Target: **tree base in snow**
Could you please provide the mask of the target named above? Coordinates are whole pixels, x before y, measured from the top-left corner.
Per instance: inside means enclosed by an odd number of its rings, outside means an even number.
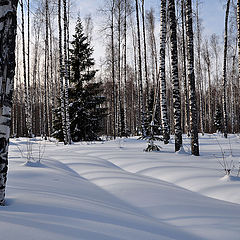
[[[0,201],[0,206],[5,206],[5,201],[4,199],[1,203]]]
[[[157,152],[160,151],[161,147],[157,145],[153,144],[152,146],[150,143],[144,151],[146,152],[157,151]]]

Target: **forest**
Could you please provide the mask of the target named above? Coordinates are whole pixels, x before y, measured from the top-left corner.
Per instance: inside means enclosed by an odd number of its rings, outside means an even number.
[[[90,15],[73,19],[70,14],[77,2],[38,1],[32,5],[28,2],[20,2],[18,30],[16,45],[16,71],[13,100],[13,111],[11,136],[41,136],[48,137],[55,136],[66,144],[72,141],[89,140],[97,140],[103,135],[111,137],[136,136],[162,135],[166,144],[171,133],[176,135],[176,152],[181,147],[181,133],[187,133],[197,143],[197,132],[203,133],[223,132],[225,137],[230,133],[239,133],[239,120],[238,41],[237,8],[236,2],[226,1],[226,13],[224,38],[216,34],[205,37],[200,13],[200,1],[161,1],[159,23],[153,8],[145,10],[145,1],[128,1],[106,0],[98,12],[102,17],[102,27],[101,32],[94,31],[94,23]],[[96,66],[93,57],[94,47],[92,43],[93,34],[100,34],[105,42],[105,54],[102,58],[100,67]],[[70,23],[77,26],[70,34]]]
[[[240,0],[220,0],[224,15],[222,32],[207,34],[202,5],[212,5],[211,1],[191,0],[102,0],[98,2],[96,11],[91,14],[82,11],[81,6],[88,3],[80,0],[0,0],[0,206],[7,206],[0,214],[20,212],[24,227],[33,227],[35,237],[43,230],[45,239],[69,239],[129,240],[136,239],[216,240],[218,235],[223,240],[229,233],[230,239],[239,239],[239,230],[239,211],[240,195],[234,193],[239,185],[240,170],[239,151],[240,114]],[[181,220],[195,217],[206,219],[210,226],[203,225],[204,220],[196,220],[196,226],[190,222]],[[36,213],[40,220],[30,224],[25,215],[26,211],[32,218]],[[55,226],[47,233],[46,220]],[[103,230],[98,226],[96,232],[88,229],[94,229],[95,224],[103,224]],[[6,199],[6,188],[8,180],[10,197]],[[222,236],[220,228],[225,228],[228,217],[230,221]],[[101,58],[95,59],[96,53],[101,47]],[[64,209],[62,201],[69,201],[70,205]],[[7,182],[9,165],[13,169]],[[191,199],[203,212],[193,207]],[[26,231],[23,239],[30,239]],[[9,239],[17,239],[14,232]],[[10,227],[16,221],[9,219]],[[177,208],[184,202],[188,206]],[[82,220],[85,224],[83,228],[79,228]],[[66,225],[69,217],[71,225]],[[129,231],[130,235],[120,235]],[[214,208],[217,213],[211,215]],[[63,220],[55,219],[59,215]],[[60,230],[63,225],[66,231]],[[114,226],[108,226],[111,221]],[[63,198],[59,200],[60,193]]]

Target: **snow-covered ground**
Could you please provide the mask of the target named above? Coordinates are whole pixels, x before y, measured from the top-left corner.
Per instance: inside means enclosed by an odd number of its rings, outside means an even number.
[[[161,143],[162,151],[149,153],[143,151],[146,146],[146,142],[135,138],[123,139],[101,143],[78,143],[71,146],[65,146],[51,142],[46,142],[45,151],[40,164],[23,164],[27,161],[21,155],[26,156],[26,148],[31,146],[35,160],[44,142],[33,141],[30,145],[26,139],[17,140],[12,138],[10,147],[8,183],[7,190],[7,206],[0,208],[0,239],[11,240],[21,239],[26,240],[122,240],[168,240],[172,239],[181,240],[240,240],[240,178],[236,177],[239,166],[240,154],[240,139],[233,135],[227,140],[218,135],[206,135],[200,139],[200,158],[189,155],[189,140],[184,137],[184,151],[180,153],[174,153],[174,143],[165,146]],[[225,177],[221,165],[223,160],[222,153],[229,163],[234,162],[235,168],[231,177]]]

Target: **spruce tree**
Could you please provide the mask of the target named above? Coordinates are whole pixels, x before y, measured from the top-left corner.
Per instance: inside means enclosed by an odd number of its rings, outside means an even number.
[[[71,71],[69,93],[69,110],[71,126],[70,127],[72,141],[87,141],[100,140],[99,135],[103,127],[103,119],[105,115],[106,109],[101,106],[105,101],[105,97],[102,96],[103,89],[101,82],[94,82],[97,70],[93,70],[94,64],[94,60],[92,57],[93,49],[84,33],[82,23],[80,18],[78,18],[73,39],[70,50],[70,63]],[[54,136],[61,141],[63,135],[61,128],[59,130],[60,124],[58,124],[60,115],[57,108],[55,112],[56,114],[55,129]]]
[[[214,124],[217,132],[222,132],[223,130],[223,115],[222,110],[219,103],[218,105],[217,103],[217,106],[214,118]]]

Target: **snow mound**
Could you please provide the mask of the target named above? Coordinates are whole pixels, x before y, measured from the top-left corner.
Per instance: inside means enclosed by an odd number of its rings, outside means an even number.
[[[228,182],[235,182],[239,181],[240,183],[240,177],[236,176],[226,175],[220,179],[223,181]]]
[[[46,141],[46,148],[43,158],[43,164],[30,161],[26,163],[23,158],[19,157],[18,145],[28,144],[27,138],[10,145],[8,184],[6,199],[6,207],[0,208],[0,223],[1,239],[13,240],[20,239],[28,240],[32,239],[41,240],[135,240],[223,240],[227,239],[239,240],[240,232],[240,180],[231,176],[222,178],[223,172],[216,157],[220,158],[219,146],[208,136],[200,138],[201,148],[200,157],[196,158],[188,154],[174,154],[174,144],[164,145],[161,152],[157,154],[147,153],[142,151],[146,146],[146,141],[139,141],[135,138],[124,139],[120,144],[113,141],[92,144],[76,143],[70,147]],[[240,154],[240,149],[235,137],[231,137],[232,152],[234,161]],[[229,145],[228,140],[219,137],[220,144],[227,149]],[[190,144],[189,139],[185,137],[186,144]],[[125,147],[119,149],[119,145]]]
[[[39,161],[33,161],[29,160],[27,161],[22,165],[29,167],[36,167],[45,168],[46,166]]]

